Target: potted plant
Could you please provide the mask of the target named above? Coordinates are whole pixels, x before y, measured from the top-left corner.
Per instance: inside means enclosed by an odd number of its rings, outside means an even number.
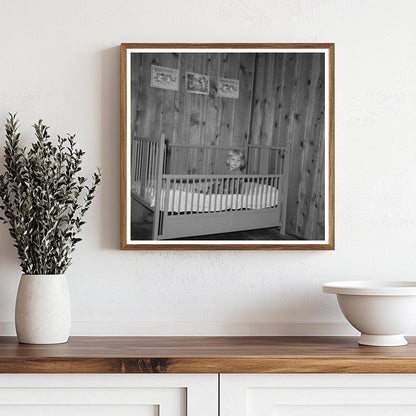
[[[83,218],[90,207],[102,174],[99,169],[93,175],[91,183],[87,185],[87,179],[80,175],[83,151],[76,148],[75,135],[58,136],[57,146],[49,140],[48,128],[41,120],[34,125],[36,140],[28,150],[20,145],[20,137],[16,115],[9,114],[6,124],[5,161],[5,172],[0,175],[0,220],[9,224],[10,235],[14,241],[23,274],[20,280],[16,301],[15,322],[19,342],[37,344],[62,343],[68,341],[71,319],[70,303],[65,273],[71,262],[71,255],[76,245],[81,239],[77,237],[84,223]]]

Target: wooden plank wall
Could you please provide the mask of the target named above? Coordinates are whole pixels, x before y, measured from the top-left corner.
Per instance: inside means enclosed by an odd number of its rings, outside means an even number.
[[[132,55],[132,114],[136,116],[132,123],[132,132],[140,136],[149,137],[159,137],[161,132],[165,133],[167,138],[171,143],[239,147],[244,147],[248,144],[255,54],[225,53],[206,53],[202,54],[190,53],[144,53]],[[186,161],[174,157],[172,169],[178,173],[224,173],[226,169],[224,156],[223,171],[215,172],[215,164],[217,155],[213,153],[207,156],[211,159],[202,161],[202,151],[190,150]],[[179,92],[150,87],[151,64],[180,69],[180,76]],[[209,75],[210,81],[210,95],[193,94],[186,91],[185,82],[186,71]],[[217,77],[239,79],[240,83],[239,99],[216,97]],[[180,172],[181,166],[188,166],[187,172]]]
[[[290,164],[286,232],[305,239],[323,239],[325,233],[324,130],[325,97],[324,84],[324,55],[318,53],[310,54],[306,53],[266,54],[256,54],[255,69],[255,78],[252,105],[252,113],[250,133],[251,143],[266,145],[283,146],[290,150]]]
[[[143,53],[132,55],[131,88],[132,134],[147,137],[159,137],[162,131],[171,143],[219,146],[246,147],[248,143],[265,145],[284,146],[290,150],[290,165],[286,232],[304,239],[323,239],[325,230],[324,159],[324,55],[316,53],[282,53],[278,54],[258,53],[206,53],[202,54],[186,53]],[[177,173],[222,173],[226,171],[224,156],[213,152],[204,158],[200,150],[192,149],[181,158],[173,156],[171,169]],[[173,91],[150,87],[151,64],[180,69],[179,91]],[[187,71],[209,75],[210,81],[210,95],[191,94],[185,90],[185,75]],[[217,77],[240,79],[239,99],[223,98],[216,97]],[[180,171],[185,165],[187,172]]]

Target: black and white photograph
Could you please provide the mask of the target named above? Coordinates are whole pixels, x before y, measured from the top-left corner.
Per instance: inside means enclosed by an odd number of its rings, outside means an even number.
[[[189,93],[209,95],[209,87],[210,83],[209,78],[207,75],[190,72],[186,72],[186,91]]]
[[[178,69],[174,68],[160,67],[162,66],[152,65],[151,70],[151,86],[153,87],[172,90],[178,91],[179,87],[179,73]]]
[[[333,245],[333,143],[333,45],[304,44],[300,46],[284,44],[263,48],[238,46],[205,48],[186,45],[153,48],[130,44],[122,49],[122,169],[122,244],[127,248],[192,248],[293,249],[331,249]],[[173,81],[169,74],[177,74],[177,89],[170,87]]]
[[[237,99],[239,98],[239,80],[236,80],[218,77],[217,93],[217,97],[225,97]]]

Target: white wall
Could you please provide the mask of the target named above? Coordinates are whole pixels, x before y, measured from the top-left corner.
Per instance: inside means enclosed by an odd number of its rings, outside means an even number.
[[[176,0],[130,1],[110,0],[0,0],[0,118],[2,126],[8,112],[18,112],[22,131],[27,138],[33,137],[31,124],[42,117],[51,127],[52,135],[76,132],[79,144],[86,152],[85,170],[90,173],[98,164],[103,169],[103,181],[68,274],[73,308],[73,334],[286,334],[353,333],[340,314],[334,296],[321,293],[321,284],[326,281],[349,279],[415,279],[416,141],[414,123],[416,111],[416,4],[412,1],[363,0],[358,2],[346,0]],[[123,42],[335,42],[336,72],[336,250],[324,252],[151,252],[119,251],[119,44]],[[0,335],[13,334],[14,301],[20,273],[16,255],[6,225],[0,225]]]

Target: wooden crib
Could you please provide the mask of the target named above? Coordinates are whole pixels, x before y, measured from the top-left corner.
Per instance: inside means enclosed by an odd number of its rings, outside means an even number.
[[[237,147],[220,147],[186,144],[170,144],[162,133],[160,139],[136,137],[132,140],[131,163],[131,194],[134,199],[153,212],[153,240],[161,240],[230,232],[271,227],[280,227],[280,233],[285,234],[288,167],[289,157],[285,148],[250,145],[242,150],[246,158],[246,174],[240,175],[227,174],[225,163],[227,153]]]

